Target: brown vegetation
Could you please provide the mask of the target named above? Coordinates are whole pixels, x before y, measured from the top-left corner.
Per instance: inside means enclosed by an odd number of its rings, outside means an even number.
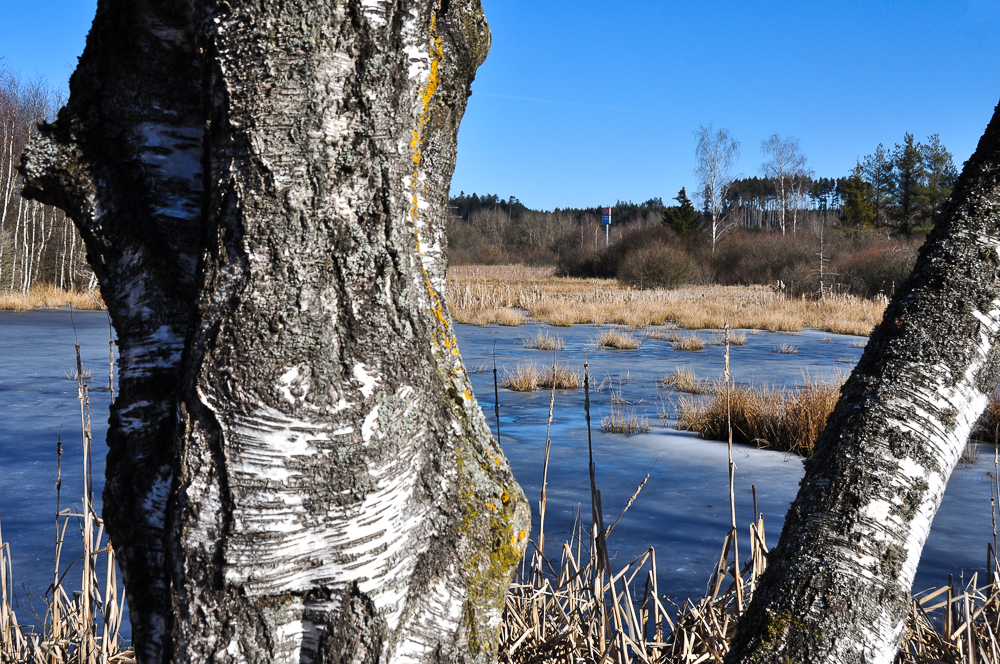
[[[703,403],[689,398],[680,400],[680,415],[677,428],[699,432],[703,438],[727,441],[730,416],[734,442],[753,445],[758,447],[792,452],[804,456],[811,456],[814,445],[838,399],[841,380],[834,383],[823,383],[807,379],[799,389],[787,389],[770,386],[737,386],[716,382],[713,396]]]
[[[539,330],[534,337],[522,338],[523,347],[527,349],[550,350],[561,350],[565,348],[565,340],[561,337]]]
[[[670,387],[677,391],[693,394],[706,394],[711,393],[714,389],[714,385],[713,381],[698,379],[692,370],[688,368],[676,367],[674,371],[661,377],[659,384],[662,387]]]
[[[41,308],[54,308],[70,306],[76,309],[87,310],[103,310],[105,306],[98,289],[91,292],[63,290],[51,285],[34,285],[26,292],[16,291],[0,293],[0,310],[24,311]]]
[[[615,324],[638,328],[673,323],[685,329],[722,329],[727,323],[733,328],[796,332],[808,327],[838,334],[868,335],[881,317],[887,302],[886,297],[870,300],[852,296],[832,296],[817,300],[788,296],[779,290],[762,286],[691,286],[673,290],[633,290],[615,280],[556,277],[552,268],[532,268],[521,266],[455,266],[448,273],[448,303],[454,319],[459,322],[483,325],[496,322],[497,311],[513,309],[527,312],[535,321],[560,326],[576,324]]]
[[[634,350],[640,348],[642,343],[641,339],[631,334],[626,333],[616,329],[610,329],[601,333],[593,339],[593,346],[597,348],[612,348],[622,350]]]

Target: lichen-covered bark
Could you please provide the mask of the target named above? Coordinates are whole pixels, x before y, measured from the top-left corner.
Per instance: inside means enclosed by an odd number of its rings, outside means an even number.
[[[509,575],[527,540],[527,506],[471,392],[444,304],[444,215],[460,120],[474,72],[489,48],[489,34],[478,0],[252,3],[243,1],[142,3],[109,0],[101,4],[65,110],[29,149],[23,162],[28,194],[64,207],[82,229],[120,338],[123,388],[112,412],[105,516],[123,563],[137,649],[144,662],[490,661]]]
[[[900,286],[850,378],[811,459],[806,461],[806,473],[748,613],[742,620],[728,662],[892,662],[910,607],[909,594],[919,557],[948,480],[975,423],[1000,379],[1000,132],[1000,110],[994,116],[920,254],[912,276]]]

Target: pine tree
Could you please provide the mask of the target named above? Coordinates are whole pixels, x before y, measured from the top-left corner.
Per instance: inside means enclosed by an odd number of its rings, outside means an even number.
[[[942,202],[950,196],[958,175],[950,153],[941,142],[938,133],[929,137],[927,143],[921,146],[921,154],[926,176],[921,193],[922,215],[929,227],[933,222],[933,218]]]
[[[842,208],[842,213],[846,221],[855,228],[862,229],[871,227],[877,219],[877,208],[874,199],[874,193],[872,185],[868,182],[865,176],[865,167],[858,161],[847,181],[847,185],[844,192],[844,202]]]
[[[920,209],[920,199],[924,189],[926,176],[923,156],[924,146],[915,142],[913,135],[906,132],[902,145],[896,144],[892,159],[893,166],[894,216],[900,221],[902,233],[911,234],[915,226]]]
[[[662,223],[669,225],[680,237],[687,237],[693,234],[697,228],[695,207],[687,197],[685,187],[682,187],[674,200],[678,201],[678,206],[674,206],[664,209]]]

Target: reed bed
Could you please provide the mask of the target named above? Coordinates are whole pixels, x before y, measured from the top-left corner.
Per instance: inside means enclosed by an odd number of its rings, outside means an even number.
[[[742,346],[746,345],[748,337],[747,333],[745,332],[730,331],[729,336],[729,345]],[[717,346],[722,346],[726,345],[726,339],[724,335],[718,335],[712,339],[711,344]]]
[[[672,373],[665,374],[660,378],[659,385],[662,387],[670,387],[677,391],[692,394],[709,394],[713,392],[715,388],[714,382],[709,380],[702,379],[698,379],[694,373],[690,368],[683,368],[678,366]]]
[[[602,416],[601,421],[602,432],[631,435],[642,433],[649,433],[650,427],[647,417],[638,415],[634,409],[626,407],[623,403],[611,403],[611,414]]]
[[[612,348],[622,350],[634,350],[641,347],[642,341],[640,337],[615,329],[610,329],[604,331],[592,340],[592,345],[596,348]]]
[[[532,362],[518,364],[515,370],[511,372],[504,370],[504,375],[500,382],[500,386],[514,391],[527,392],[543,389],[574,389],[579,387],[581,383],[581,374],[565,364],[561,365],[557,364],[547,368],[541,369]]]
[[[550,368],[542,372],[538,382],[538,387],[542,389],[574,389],[580,387],[581,383],[581,376],[580,372],[573,369],[568,365],[554,365]]]
[[[733,441],[763,448],[792,452],[804,456],[811,456],[814,445],[839,397],[839,389],[844,379],[829,383],[807,379],[799,389],[786,389],[773,386],[756,386],[727,385],[717,381],[712,397],[704,402],[682,397],[679,402],[678,429],[699,432],[703,438],[724,441],[728,439],[727,400],[732,422]]]
[[[583,662],[681,664],[724,663],[739,619],[751,600],[767,564],[767,547],[763,516],[759,514],[749,530],[749,554],[736,565],[733,558],[734,533],[727,534],[715,566],[709,575],[706,596],[665,607],[657,582],[657,556],[653,548],[614,571],[603,563],[597,529],[592,527],[589,539],[578,535],[563,543],[557,557],[544,558],[536,547],[532,561],[523,563],[505,600],[498,660],[503,664],[539,664],[551,662]],[[976,575],[964,586],[949,585],[919,593],[913,599],[895,664],[1000,664],[1000,582],[1000,569],[995,564],[984,586]]]
[[[536,321],[558,326],[578,324],[617,324],[635,328],[661,325],[671,322],[685,329],[721,329],[728,323],[734,328],[797,332],[810,327],[834,333],[866,336],[881,319],[887,300],[883,297],[870,300],[853,296],[830,296],[817,300],[791,298],[778,290],[762,286],[690,286],[674,290],[634,290],[615,280],[583,279],[555,277],[552,268],[530,268],[522,266],[454,266],[448,273],[448,303],[454,319],[460,322],[490,321],[493,309],[514,309],[525,311]]]
[[[76,309],[87,310],[102,310],[106,308],[99,291],[72,291],[60,289],[53,286],[36,285],[31,287],[26,293],[10,292],[0,294],[0,310],[28,311],[33,309],[66,307],[71,306]]]
[[[534,336],[522,339],[524,349],[553,350],[563,350],[565,347],[565,341],[562,337],[540,330]]]
[[[126,646],[120,633],[125,597],[120,591],[114,549],[105,534],[104,525],[93,506],[91,466],[89,462],[92,445],[89,391],[77,344],[75,372],[80,405],[83,448],[84,494],[80,508],[60,509],[62,440],[57,439],[56,526],[53,581],[45,593],[46,609],[40,632],[20,625],[16,615],[10,545],[0,537],[0,661],[33,664],[131,664],[136,662],[134,652]],[[64,569],[61,565],[67,530],[71,522],[77,523],[83,542],[83,555]],[[63,583],[76,564],[81,580],[80,591],[69,590]],[[103,568],[105,572],[101,580],[98,570]]]
[[[683,335],[676,340],[673,344],[673,349],[676,351],[694,351],[703,350],[706,346],[705,342],[699,335]]]

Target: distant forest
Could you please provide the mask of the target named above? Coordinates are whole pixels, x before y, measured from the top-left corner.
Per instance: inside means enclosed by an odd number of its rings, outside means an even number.
[[[780,175],[746,177],[728,180],[721,197],[721,240],[742,233],[817,233],[819,227],[854,234],[863,233],[887,238],[921,236],[930,231],[936,211],[950,194],[958,174],[951,155],[935,134],[921,145],[908,132],[891,151],[880,144],[872,153],[860,159],[850,173],[839,177],[816,177],[804,167],[804,158],[784,157],[795,165]],[[580,254],[600,250],[606,245],[600,207],[531,210],[514,197],[460,193],[450,199],[449,254],[452,264],[491,263],[562,264]],[[612,245],[637,229],[667,225],[688,246],[708,241],[711,196],[704,190],[690,198],[685,187],[669,202],[657,196],[640,203],[617,201],[613,207],[610,238]],[[762,172],[778,173],[773,161],[761,167]]]

